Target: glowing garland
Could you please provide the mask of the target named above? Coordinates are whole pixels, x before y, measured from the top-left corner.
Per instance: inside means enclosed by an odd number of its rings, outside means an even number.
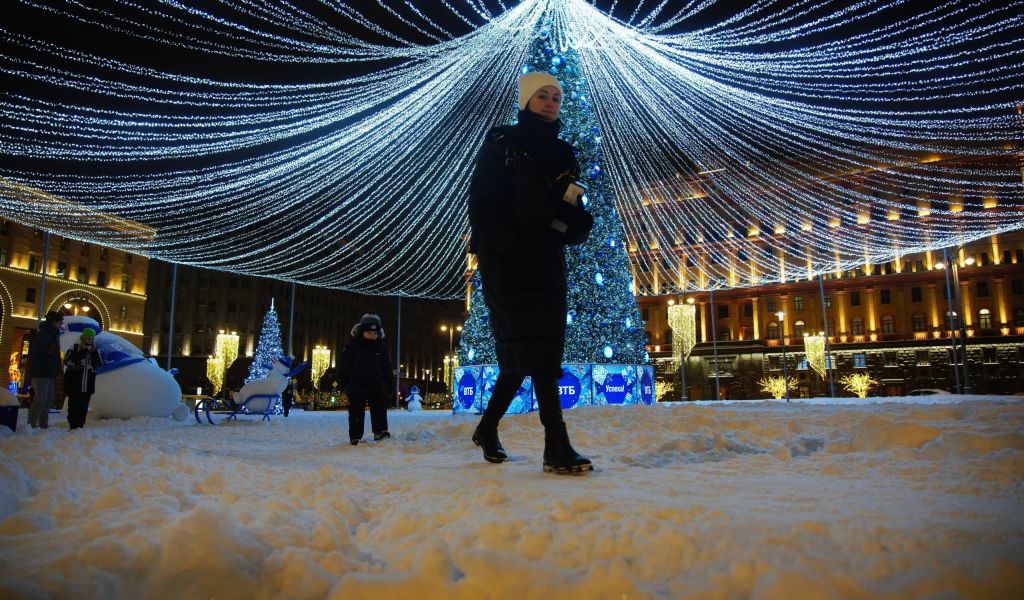
[[[684,359],[688,357],[696,343],[696,309],[693,304],[673,304],[668,307],[668,322],[673,335],[673,357],[677,365],[682,365]]]
[[[823,335],[808,335],[803,337],[804,343],[805,356],[809,366],[823,378],[827,377],[826,366],[825,339]]]
[[[380,2],[386,17],[371,18],[349,3],[325,2],[318,13],[286,2],[179,2],[147,6],[124,0],[98,7],[34,0],[30,5],[47,18],[71,18],[114,38],[132,38],[164,48],[277,64],[352,66],[357,75],[326,82],[268,84],[218,80],[151,68],[28,37],[3,25],[1,73],[21,85],[0,99],[0,177],[17,183],[0,187],[0,211],[6,217],[67,236],[178,262],[370,293],[456,298],[464,291],[465,196],[473,158],[486,129],[504,120],[538,23],[550,19],[553,45],[578,54],[599,120],[603,153],[641,294],[773,283],[851,269],[1020,228],[1024,220],[1020,159],[1021,119],[1024,1],[944,2],[903,17],[898,0],[762,2],[732,13],[713,0],[670,9],[666,2],[499,1],[500,12],[480,1]],[[24,189],[38,190],[62,199],[59,214]],[[724,16],[716,23],[695,26],[697,15],[714,8]],[[145,161],[145,171],[124,175],[128,161]],[[109,227],[117,218],[139,224],[134,231]],[[468,34],[453,33],[451,23],[465,24]]]

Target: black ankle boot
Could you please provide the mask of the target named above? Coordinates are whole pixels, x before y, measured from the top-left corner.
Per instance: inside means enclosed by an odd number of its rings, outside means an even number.
[[[473,443],[482,448],[484,459],[489,462],[494,463],[501,463],[507,461],[508,457],[499,440],[496,427],[489,427],[481,423],[477,427],[472,436]]]
[[[545,428],[545,446],[543,460],[543,471],[560,474],[571,474],[578,475],[588,471],[593,471],[593,466],[590,460],[576,452],[571,446],[564,422],[557,425]]]

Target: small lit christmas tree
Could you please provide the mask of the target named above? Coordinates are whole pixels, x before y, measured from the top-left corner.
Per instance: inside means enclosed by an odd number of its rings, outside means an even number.
[[[541,22],[527,64],[521,72],[547,71],[559,79],[564,91],[560,119],[562,123],[561,137],[575,146],[581,180],[589,187],[584,202],[595,222],[587,243],[567,249],[568,293],[567,331],[563,363],[647,364],[646,335],[637,302],[632,289],[632,279],[622,222],[615,208],[611,181],[604,171],[600,129],[590,97],[587,81],[581,69],[577,52],[562,40],[556,42],[550,21],[546,19]],[[474,281],[470,312],[460,342],[459,357],[461,365],[496,363],[493,339],[479,283]]]
[[[249,374],[245,381],[247,383],[258,380],[265,379],[271,368],[273,360],[284,354],[281,342],[280,327],[277,315],[272,298],[270,307],[265,316],[253,361],[250,367]]]

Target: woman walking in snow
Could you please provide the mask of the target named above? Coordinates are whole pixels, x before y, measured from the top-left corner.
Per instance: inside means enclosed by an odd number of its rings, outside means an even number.
[[[339,363],[338,374],[339,383],[348,396],[349,432],[350,444],[357,445],[364,434],[365,407],[369,404],[373,437],[376,442],[389,437],[387,417],[388,399],[395,387],[394,376],[387,350],[383,343],[384,334],[380,317],[374,314],[364,314],[360,321],[351,330],[351,338],[342,351]]]
[[[501,463],[508,459],[497,435],[497,426],[527,374],[532,377],[545,434],[544,470],[566,475],[592,470],[591,462],[572,448],[563,419],[558,391],[565,336],[567,304],[565,246],[584,243],[594,223],[580,201],[585,188],[577,182],[578,166],[572,145],[558,138],[563,90],[557,79],[545,72],[532,72],[519,77],[519,113],[517,125],[498,127],[489,132],[479,155],[470,190],[469,214],[472,230],[469,250],[477,255],[483,293],[495,339],[500,372],[486,410],[472,437],[488,462]]]

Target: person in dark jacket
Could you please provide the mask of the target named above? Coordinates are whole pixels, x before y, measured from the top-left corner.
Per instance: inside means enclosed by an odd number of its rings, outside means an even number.
[[[92,394],[95,392],[95,383],[96,371],[102,364],[101,356],[95,345],[96,331],[91,328],[86,328],[81,332],[79,341],[65,354],[64,361],[65,368],[64,375],[64,391],[68,399],[68,420],[71,430],[84,427]]]
[[[61,370],[61,357],[59,339],[64,316],[54,311],[49,311],[39,326],[30,343],[29,354],[29,373],[35,393],[28,415],[28,422],[31,427],[47,428],[49,411],[55,400],[55,381]]]
[[[369,404],[374,441],[390,438],[387,419],[388,398],[391,390],[395,388],[394,376],[387,350],[383,343],[384,333],[380,317],[374,314],[364,314],[359,322],[351,330],[351,338],[341,353],[338,371],[339,383],[348,396],[349,431],[350,443],[357,446],[364,432],[365,407]]]
[[[281,397],[284,417],[288,417],[294,400],[294,388],[296,381],[293,377],[289,381]]]
[[[578,181],[578,166],[572,145],[558,138],[562,89],[556,78],[541,71],[519,77],[519,116],[516,125],[497,127],[487,134],[470,186],[469,215],[472,231],[469,251],[476,254],[483,293],[495,339],[500,371],[491,398],[471,441],[482,447],[485,460],[498,464],[508,459],[497,435],[497,426],[526,375],[531,376],[537,396],[540,418],[545,430],[544,470],[561,474],[576,473],[592,470],[591,462],[572,449],[563,419],[558,391],[565,336],[567,305],[565,246],[584,243],[594,223],[582,204],[584,188]]]

